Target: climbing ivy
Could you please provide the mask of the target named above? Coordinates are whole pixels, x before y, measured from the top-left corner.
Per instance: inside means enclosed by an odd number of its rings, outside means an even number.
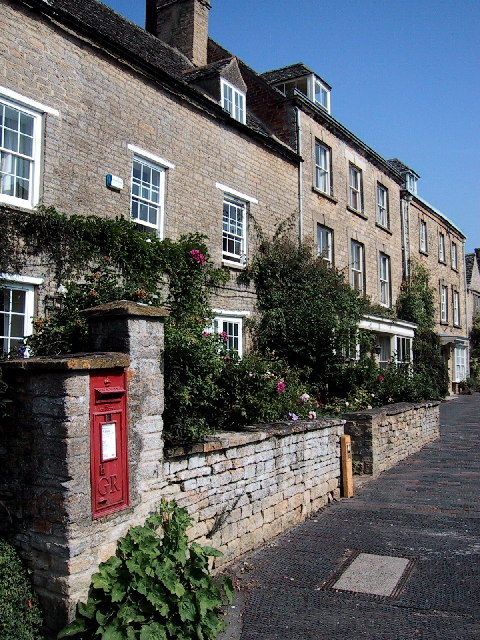
[[[435,325],[435,295],[430,283],[428,270],[416,261],[410,261],[410,275],[402,284],[401,291],[397,301],[397,309],[398,317],[417,324],[413,346],[414,371],[422,377],[425,387],[423,396],[427,398],[442,398],[448,393],[449,380],[447,366],[441,355],[440,339],[433,329]]]

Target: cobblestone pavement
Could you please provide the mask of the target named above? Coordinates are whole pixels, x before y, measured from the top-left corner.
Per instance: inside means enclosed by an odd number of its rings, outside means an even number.
[[[453,399],[441,406],[441,437],[376,479],[367,481],[351,500],[342,500],[324,509],[311,519],[281,535],[269,545],[243,559],[235,568],[237,581],[242,587],[228,616],[233,616],[227,631],[220,640],[360,640],[480,640],[480,513],[479,498],[480,464],[480,394]],[[411,568],[394,596],[379,596],[335,590],[329,586],[355,552],[413,559]]]

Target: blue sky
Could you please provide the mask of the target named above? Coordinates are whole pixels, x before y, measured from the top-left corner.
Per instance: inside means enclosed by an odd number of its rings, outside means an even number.
[[[480,2],[476,0],[213,0],[210,15],[210,36],[259,72],[302,61],[332,86],[332,115],[385,158],[397,157],[421,175],[418,187],[419,195],[452,220],[467,236],[467,252],[480,245],[480,144]],[[136,23],[144,26],[145,0],[107,0],[106,4]]]

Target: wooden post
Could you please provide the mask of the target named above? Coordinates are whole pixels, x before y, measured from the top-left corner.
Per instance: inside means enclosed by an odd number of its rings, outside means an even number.
[[[349,498],[353,497],[354,493],[353,483],[352,464],[351,439],[350,435],[343,435],[341,438],[341,473],[342,485],[341,489],[342,493],[342,497]]]

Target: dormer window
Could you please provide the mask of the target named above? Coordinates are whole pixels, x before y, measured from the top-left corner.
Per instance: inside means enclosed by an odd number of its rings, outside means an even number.
[[[227,81],[223,79],[221,81],[221,100],[223,108],[235,119],[245,124],[246,120],[245,93],[239,90]]]
[[[317,78],[315,76],[314,83],[314,101],[325,109],[329,114],[330,110],[330,91],[328,87]]]
[[[313,102],[330,113],[330,94],[331,88],[324,82],[314,74],[310,74],[273,85],[285,95],[287,95],[289,91],[295,89],[301,92]]]
[[[417,193],[417,178],[414,174],[410,173],[406,173],[405,176],[405,186],[407,190],[411,193],[416,195]]]

